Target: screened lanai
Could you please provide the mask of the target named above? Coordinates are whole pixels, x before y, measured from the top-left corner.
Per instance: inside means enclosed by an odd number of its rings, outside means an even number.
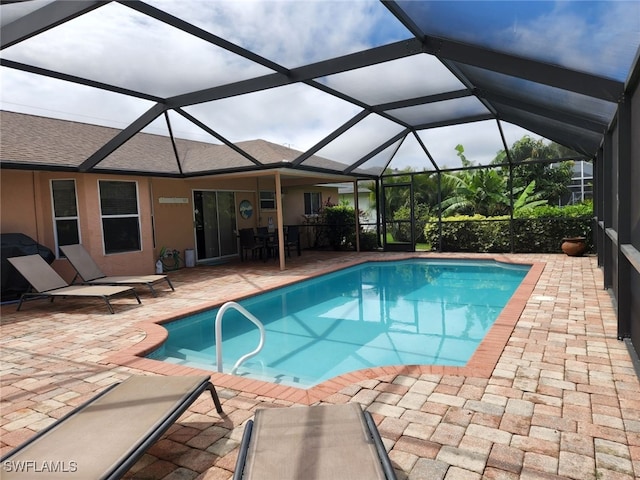
[[[571,158],[594,161],[594,234],[599,263],[605,270],[605,287],[610,288],[618,301],[619,337],[630,337],[640,347],[640,304],[632,292],[640,292],[640,199],[634,185],[640,184],[639,93],[640,3],[632,1],[503,2],[465,1],[301,1],[230,2],[216,1],[87,1],[31,0],[18,2],[4,1],[0,7],[1,26],[2,110],[112,127],[114,134],[84,144],[83,154],[73,158],[44,160],[40,154],[24,159],[2,153],[2,169],[71,171],[190,178],[274,170],[295,176],[317,174],[328,178],[379,182],[384,176],[402,170],[442,172],[465,167],[455,148],[460,144],[476,167],[489,165],[499,151],[507,151],[503,163],[508,167],[514,162],[508,148],[526,134],[570,148]],[[143,162],[133,146],[141,133],[160,135],[167,139],[155,162]],[[182,138],[217,145],[225,150],[225,155],[193,159],[181,145]],[[244,147],[259,138],[298,153],[279,160]]]

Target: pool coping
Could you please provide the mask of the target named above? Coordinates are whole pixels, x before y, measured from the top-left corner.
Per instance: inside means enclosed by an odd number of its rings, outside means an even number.
[[[455,258],[430,255],[430,260],[492,261],[517,265],[530,265],[529,271],[465,366],[413,365],[388,366],[363,369],[338,376],[307,389],[284,385],[160,361],[144,357],[160,346],[167,338],[169,332],[161,325],[220,305],[225,302],[212,302],[208,305],[184,309],[133,324],[145,333],[145,338],[138,343],[108,357],[106,362],[163,375],[210,375],[213,383],[218,387],[241,391],[260,396],[266,396],[295,403],[311,405],[328,398],[348,386],[362,381],[403,374],[434,374],[486,378],[490,377],[547,263],[542,262],[519,262],[500,256],[488,256],[481,259],[461,256]],[[372,261],[368,258],[348,262],[319,271],[304,280]],[[274,278],[274,284],[267,290],[227,299],[226,301],[236,301],[270,290],[297,283],[301,281],[279,281]],[[426,257],[409,253],[392,259],[382,259],[373,261],[394,261]]]

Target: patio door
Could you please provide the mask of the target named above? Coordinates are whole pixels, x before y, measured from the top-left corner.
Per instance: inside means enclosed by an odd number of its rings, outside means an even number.
[[[198,261],[213,260],[238,254],[238,249],[235,231],[236,227],[236,218],[235,197],[234,192],[198,190],[194,190],[193,195],[195,240],[196,248],[196,257]]]
[[[387,251],[414,251],[415,249],[413,198],[412,184],[408,183],[398,183],[383,186],[383,227],[384,249]],[[410,206],[408,218],[406,218],[406,212],[399,214],[401,209],[408,204]]]

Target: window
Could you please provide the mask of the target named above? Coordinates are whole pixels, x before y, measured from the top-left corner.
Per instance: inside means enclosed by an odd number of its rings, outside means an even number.
[[[304,192],[304,201],[305,215],[317,215],[321,209],[322,203],[321,193],[317,192]]]
[[[104,245],[106,254],[141,250],[140,228],[136,182],[118,181],[99,181],[100,205]]]
[[[51,180],[52,204],[54,231],[57,257],[65,257],[59,249],[60,246],[80,243],[79,226],[76,197],[75,180]]]
[[[271,191],[260,191],[259,195],[260,201],[260,208],[266,210],[271,210],[275,209],[275,192]]]

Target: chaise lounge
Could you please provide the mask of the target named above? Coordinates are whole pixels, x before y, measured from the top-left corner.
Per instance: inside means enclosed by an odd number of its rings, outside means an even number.
[[[3,480],[43,478],[50,479],[117,479],[127,472],[152,444],[156,442],[163,434],[205,390],[209,390],[218,413],[222,413],[222,408],[216,391],[208,376],[133,376],[122,382],[112,386],[57,421],[0,459]]]
[[[370,412],[363,411],[358,402],[342,405],[324,405],[302,407],[257,409],[254,420],[247,421],[234,473],[233,480],[274,480],[313,480],[336,479],[363,480],[395,480],[396,476]]]
[[[132,286],[141,285],[145,285],[150,288],[153,297],[158,296],[153,287],[154,284],[166,281],[171,290],[175,290],[168,276],[159,274],[151,275],[106,276],[86,250],[81,244],[63,246],[59,247],[77,273],[72,282],[73,284],[79,275],[85,284],[118,285],[128,285]]]
[[[70,285],[38,254],[19,257],[13,257],[7,259],[30,284],[33,291],[26,292],[21,295],[17,309],[19,311],[24,301],[29,297],[53,299],[57,297],[91,297],[100,298],[104,300],[111,314],[115,313],[109,299],[118,296],[128,294],[134,295],[139,305],[141,303],[140,298],[132,287],[121,286],[77,285]]]

